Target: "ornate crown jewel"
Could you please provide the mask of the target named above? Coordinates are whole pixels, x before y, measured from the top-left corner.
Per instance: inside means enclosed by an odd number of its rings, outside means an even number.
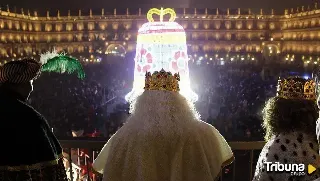
[[[163,69],[159,72],[157,71],[152,74],[152,76],[150,72],[146,72],[145,81],[145,85],[144,89],[147,90],[162,90],[178,92],[180,91],[179,84],[180,79],[180,75],[176,73],[177,74],[172,75],[172,73],[168,72],[167,72]]]
[[[316,95],[315,90],[316,84],[314,80],[310,79],[305,79],[298,77],[288,77],[290,78],[279,80],[278,79],[277,96],[280,97],[287,99],[295,99],[316,100]]]

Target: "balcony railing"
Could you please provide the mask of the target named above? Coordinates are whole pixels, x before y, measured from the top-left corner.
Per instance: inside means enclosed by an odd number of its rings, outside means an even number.
[[[220,181],[252,181],[253,176],[256,162],[261,150],[265,144],[265,141],[255,141],[253,142],[229,142],[229,146],[230,145],[235,155],[235,161],[230,165],[225,168],[222,172],[220,176]],[[77,160],[75,164],[68,164],[67,169],[69,166],[70,174],[70,180],[76,180],[75,175],[70,171],[77,165],[82,165],[89,170],[89,176],[94,170],[90,170],[89,166],[97,156],[99,151],[103,147],[107,140],[101,140],[91,139],[87,140],[79,139],[73,139],[71,140],[60,140],[60,142],[65,151],[66,155],[76,155]],[[93,177],[87,179],[90,181],[97,181],[101,180],[101,175]],[[88,152],[81,157],[81,149],[86,149]],[[70,163],[71,163],[71,156],[66,156]],[[82,164],[80,162],[82,158]],[[75,160],[72,161],[75,162]]]

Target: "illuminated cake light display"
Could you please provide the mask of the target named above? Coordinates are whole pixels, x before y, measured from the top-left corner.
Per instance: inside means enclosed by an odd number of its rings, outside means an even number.
[[[179,73],[181,78],[180,85],[180,93],[193,102],[197,101],[198,97],[190,88],[190,84],[188,64],[188,59],[186,39],[186,34],[182,26],[175,22],[176,14],[174,10],[169,8],[163,9],[164,8],[159,9],[153,8],[148,11],[147,18],[149,22],[142,25],[138,32],[137,41],[135,61],[134,79],[133,90],[126,96],[126,100],[129,101],[134,99],[143,92],[145,78],[145,74],[147,71],[152,73],[163,69],[172,73]],[[152,17],[158,14],[160,21],[155,21]],[[170,15],[169,21],[164,21],[164,15]]]

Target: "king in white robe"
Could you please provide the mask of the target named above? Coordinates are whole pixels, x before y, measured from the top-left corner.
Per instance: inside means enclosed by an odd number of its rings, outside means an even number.
[[[217,179],[223,167],[231,163],[234,159],[233,153],[225,140],[217,130],[212,126],[204,122],[200,121],[193,106],[186,101],[186,99],[177,92],[165,91],[145,91],[137,100],[133,107],[134,109],[132,114],[122,128],[119,129],[109,140],[103,148],[95,161],[93,165],[94,169],[104,175],[103,181],[213,181]]]

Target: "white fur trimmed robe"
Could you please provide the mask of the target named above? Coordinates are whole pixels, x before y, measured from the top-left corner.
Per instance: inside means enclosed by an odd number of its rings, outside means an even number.
[[[278,162],[282,164],[289,163],[293,164],[297,164],[304,163],[306,168],[305,172],[307,173],[308,163],[316,167],[316,168],[320,168],[320,158],[318,153],[319,149],[316,138],[306,134],[295,132],[288,134],[282,134],[272,137],[272,139],[266,143],[260,155],[256,168],[255,175],[253,181],[311,181],[319,177],[320,175],[319,169],[310,175],[306,174],[305,176],[294,176],[289,173],[281,173],[267,172],[265,162]]]
[[[156,104],[160,104],[166,108],[161,108],[155,113],[145,117],[141,117],[144,113],[140,114],[143,110],[150,111],[158,105],[150,105],[143,108],[138,106],[147,106],[144,104],[137,106],[137,112],[132,115],[124,126],[118,130],[116,134],[110,138],[93,164],[94,169],[99,172],[104,174],[104,181],[214,181],[218,176],[221,168],[232,162],[234,158],[231,149],[225,140],[214,127],[196,119],[188,119],[188,113],[182,112],[176,113],[184,110],[176,106],[185,106],[181,97],[175,97],[172,92],[162,93],[155,91],[152,93],[144,93],[140,101]],[[179,115],[183,116],[187,119],[179,119]],[[159,100],[155,102],[157,95]]]

